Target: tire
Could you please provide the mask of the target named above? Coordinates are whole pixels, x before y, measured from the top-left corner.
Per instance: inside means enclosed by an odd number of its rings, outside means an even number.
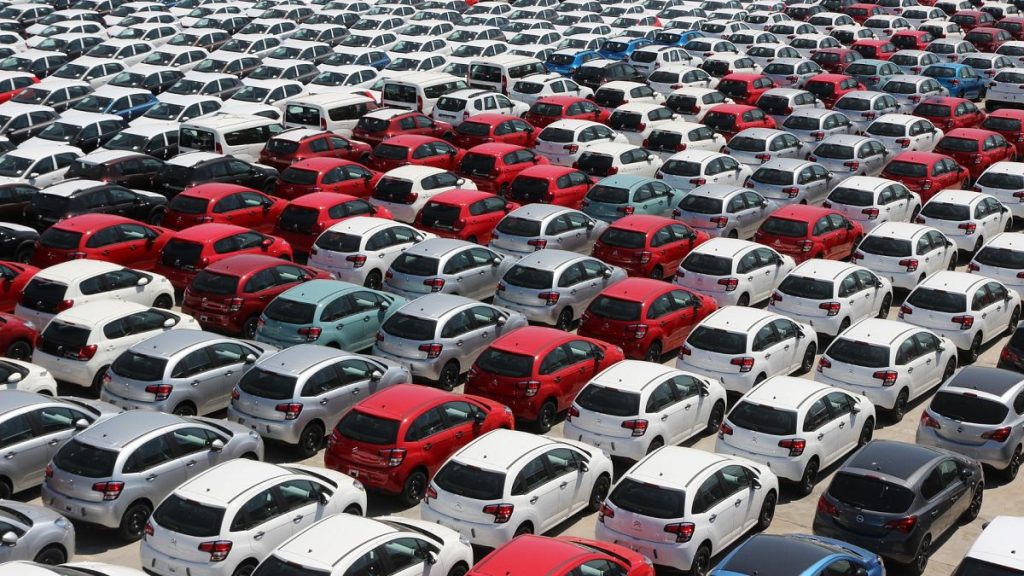
[[[931,535],[925,535],[912,562],[906,565],[906,572],[914,576],[919,576],[924,573],[927,565],[931,550]]]
[[[127,543],[138,541],[144,533],[145,525],[152,512],[151,507],[144,502],[135,502],[127,509],[123,515],[117,531],[120,538]]]
[[[1007,328],[1007,334],[1012,335],[1016,329],[1016,327],[1020,320],[1020,316],[1021,312],[1019,307],[1016,307],[1013,312]]]
[[[1003,477],[1007,482],[1011,482],[1016,478],[1022,463],[1024,460],[1024,449],[1022,446],[1018,445],[1012,456],[1010,461],[1006,468],[1001,471]],[[7,497],[0,496],[0,498],[5,498]]]
[[[705,433],[707,435],[711,435],[717,433],[724,419],[725,411],[725,403],[722,401],[717,401],[713,407],[706,424]]]
[[[741,295],[737,302],[737,306],[749,306],[750,302],[750,298],[749,294],[745,294]]]
[[[0,500],[7,500],[11,498],[12,494],[12,486],[8,479],[4,478],[0,478]]]
[[[29,244],[22,246],[18,248],[14,255],[14,261],[25,264],[29,263],[32,257],[34,249],[33,245]]]
[[[18,360],[28,360],[32,355],[33,350],[32,345],[27,341],[23,340],[19,340],[12,343],[7,349],[5,353],[6,357]]]
[[[865,445],[873,439],[874,422],[871,418],[865,422],[858,440],[857,448],[863,447]]]
[[[253,315],[246,320],[242,326],[241,333],[242,338],[251,340],[255,339],[255,337],[257,330],[259,319],[257,315]]]
[[[811,494],[816,484],[819,467],[819,463],[817,457],[813,457],[808,461],[800,480],[797,485],[797,490],[803,497]]]
[[[943,373],[941,383],[944,383],[950,379],[953,375],[955,371],[957,366],[955,358],[951,358],[947,363]]]
[[[156,298],[152,306],[156,308],[166,309],[170,309],[174,306],[174,301],[172,296],[166,294],[162,294]]]
[[[404,484],[400,497],[402,503],[410,507],[415,506],[420,502],[425,494],[428,480],[426,474],[421,470],[416,469],[407,478]]]
[[[712,554],[710,546],[708,543],[703,543],[698,549],[695,554],[691,564],[691,568],[688,574],[691,576],[705,576],[710,568]]]
[[[268,179],[264,184],[261,190],[266,194],[271,196],[275,194],[277,184],[276,179]]]
[[[538,413],[538,416],[534,423],[535,430],[542,434],[547,433],[555,423],[555,419],[557,415],[557,408],[554,401],[550,399],[543,403]]]
[[[877,318],[882,319],[886,319],[888,316],[891,309],[892,298],[891,294],[885,296],[877,314]]]
[[[152,225],[156,226],[160,225],[164,217],[164,210],[158,209],[151,212],[148,216],[146,222]]]
[[[592,513],[597,512],[601,507],[608,494],[611,484],[610,479],[606,474],[602,474],[595,482],[588,503],[587,512]]]
[[[447,576],[464,576],[468,573],[469,567],[462,563],[460,563],[455,566],[448,572]]]
[[[899,392],[893,408],[889,411],[890,419],[893,424],[901,422],[906,413],[909,395],[907,389],[904,389]]]
[[[475,236],[471,236],[467,238],[467,240],[468,242],[476,244],[479,244],[478,238]]]
[[[525,534],[534,534],[533,526],[529,523],[525,523],[517,527],[513,537]]]
[[[103,377],[106,372],[109,368],[109,366],[102,366],[96,373],[91,384],[90,389],[98,397],[102,389],[103,381]]]
[[[247,561],[249,562],[244,562],[236,568],[232,575],[233,576],[251,576],[257,566],[257,563],[253,561]]]
[[[1012,217],[1007,220],[1007,221],[1004,227],[1004,232],[1010,232],[1012,229],[1013,222],[1013,218]]]
[[[842,333],[847,329],[848,329],[851,323],[849,318],[844,318],[841,322],[838,329],[837,335]]]
[[[356,504],[351,504],[344,509],[343,513],[356,516],[362,516],[363,512],[360,507]]]
[[[984,245],[984,239],[983,237],[979,237],[976,241],[975,245],[973,249],[970,254],[972,255],[977,254],[977,253]]]
[[[458,384],[460,373],[459,364],[455,361],[451,359],[443,368],[439,376],[438,385],[442,390],[448,391],[452,391]]]
[[[728,234],[727,237],[731,239],[738,239],[738,231],[734,229],[735,230],[731,230]]]
[[[67,560],[67,554],[60,546],[54,545],[49,545],[42,549],[35,557],[34,562],[45,565],[53,566],[65,563]]]
[[[763,531],[769,528],[773,520],[777,501],[777,495],[774,490],[767,494],[760,510],[756,527],[755,527],[757,531]]]
[[[656,280],[663,280],[664,272],[661,266],[656,266],[652,271],[649,278]]]
[[[325,432],[323,426],[316,422],[311,422],[304,428],[296,445],[301,455],[305,458],[311,457],[317,453],[322,445]]]
[[[373,270],[368,274],[364,283],[364,287],[369,288],[375,290],[382,290],[382,278],[381,273],[377,270]]]
[[[573,323],[573,312],[571,307],[566,307],[560,312],[555,325],[557,329],[568,332],[571,331]]]
[[[662,347],[660,342],[653,342],[645,355],[645,361],[656,363],[660,363],[662,356]]]
[[[975,489],[969,506],[964,512],[960,519],[963,524],[969,523],[976,519],[979,515],[983,502],[984,486],[979,482]]]
[[[963,353],[964,363],[972,363],[976,362],[980,353],[983,338],[981,332],[978,332],[972,341],[970,347]]]
[[[802,375],[810,372],[814,365],[814,361],[817,350],[815,343],[809,343],[800,366],[798,373]]]
[[[174,415],[183,416],[193,416],[197,415],[196,407],[189,402],[183,402],[175,407],[172,412]]]
[[[955,250],[954,250],[949,262],[947,266],[947,271],[955,271],[958,261],[958,256]]]
[[[651,442],[647,449],[646,453],[649,454],[659,449],[664,446],[664,442],[662,438],[658,437]]]

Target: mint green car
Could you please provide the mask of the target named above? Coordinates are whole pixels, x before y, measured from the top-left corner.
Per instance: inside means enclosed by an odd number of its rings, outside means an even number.
[[[318,279],[307,282],[287,290],[271,301],[260,317],[255,339],[283,348],[304,343],[314,343],[354,352],[370,348],[374,344],[377,331],[389,315],[407,302],[405,298],[343,281]]]

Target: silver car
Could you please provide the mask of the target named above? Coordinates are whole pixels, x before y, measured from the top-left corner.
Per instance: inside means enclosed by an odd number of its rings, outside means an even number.
[[[116,407],[99,401],[76,398],[55,398],[21,390],[4,390],[0,396],[0,428],[2,432],[0,468],[0,499],[9,500],[12,495],[42,484],[45,467],[63,442],[99,420],[113,415],[118,411]]]
[[[186,416],[216,412],[228,406],[231,392],[244,372],[261,356],[277,349],[269,345],[243,341],[204,331],[175,330],[163,333],[136,344],[117,357],[104,376],[101,399],[128,410],[144,408]]]
[[[354,404],[381,389],[395,384],[409,382],[412,375],[408,369],[393,362],[313,344],[301,344],[260,358],[245,374],[232,392],[232,399],[227,411],[227,420],[252,430],[265,438],[296,445],[303,457],[313,456],[322,446],[325,435],[332,431],[343,413]]]
[[[780,128],[788,117],[796,112],[804,110],[824,109],[825,105],[811,92],[796,88],[773,88],[766,91],[758,98],[756,105],[773,119]]]
[[[1024,375],[1007,369],[976,366],[966,366],[940,387],[923,413],[916,434],[916,443],[943,448],[965,455],[1002,472],[1009,482],[1015,478],[1024,459],[1022,448],[1024,435]]]
[[[854,175],[871,176],[879,176],[891,152],[877,139],[864,136],[844,135],[830,137],[822,141],[811,153],[807,160],[816,162],[831,172],[834,177],[831,183],[835,185],[844,179]]]
[[[761,224],[777,207],[776,203],[767,199],[756,191],[738,186],[710,184],[698,187],[688,193],[673,211],[674,219],[683,222],[695,230],[703,231],[710,236],[747,239],[752,237]]]
[[[942,96],[947,94],[947,90],[941,86],[935,78],[917,75],[901,75],[889,76],[879,88],[880,91],[893,95],[900,105],[900,112],[909,114],[922,101],[931,96]]]
[[[874,91],[851,91],[839,98],[833,106],[833,110],[844,113],[850,120],[854,126],[854,133],[860,134],[864,132],[869,124],[877,118],[890,113],[899,113],[900,105],[895,96],[884,92]]]
[[[497,225],[488,247],[499,253],[514,257],[520,257],[548,247],[557,249],[589,254],[595,242],[609,225],[605,222],[595,219],[579,210],[555,205],[535,203],[523,206],[507,214]]]
[[[78,434],[59,449],[51,462],[42,486],[42,501],[48,507],[75,520],[116,530],[123,540],[130,542],[140,539],[153,507],[186,480],[221,462],[238,457],[262,459],[264,450],[263,442],[259,435],[231,422],[194,417],[188,418],[153,411],[130,411],[111,417]]]
[[[2,529],[0,551],[0,564],[12,561],[25,561],[30,560],[45,565],[55,565],[62,564],[73,557],[75,550],[75,529],[71,522],[61,515],[41,506],[5,500],[0,508],[0,525]],[[27,570],[21,574],[30,574]]]
[[[386,321],[379,332],[373,350],[374,354],[409,367],[414,377],[434,383],[446,390],[452,390],[458,383],[461,375],[469,370],[479,353],[497,338],[517,328],[528,325],[528,321],[521,313],[452,294],[430,294],[407,303]]]
[[[511,265],[514,259],[467,241],[443,238],[431,238],[411,247],[396,258],[385,275],[384,290],[411,300],[429,293],[440,293],[458,294],[471,298],[483,300],[493,296],[496,283]]]
[[[747,128],[735,135],[727,144],[725,152],[740,162],[755,167],[759,166],[773,159],[784,158],[801,158],[807,153],[804,149],[806,145],[793,135],[781,130],[766,128]]]
[[[757,168],[746,183],[746,187],[756,189],[760,195],[780,205],[799,204],[821,205],[832,186],[833,175],[826,168],[816,162],[797,159],[778,159],[769,161]]]
[[[822,73],[821,67],[814,61],[802,58],[780,58],[772,61],[764,68],[763,73],[772,79],[778,87],[784,87],[801,88],[810,78]]]
[[[588,307],[592,299],[608,286],[627,278],[628,274],[624,269],[609,265],[596,258],[556,249],[545,249],[525,256],[507,271],[498,285],[493,304],[522,313],[530,322],[551,325],[566,331],[571,330],[575,321]]]
[[[819,108],[813,109],[797,109],[781,123],[781,128],[792,134],[805,143],[814,143],[833,135],[846,134],[851,134],[855,132],[855,128],[849,118],[842,112]]]

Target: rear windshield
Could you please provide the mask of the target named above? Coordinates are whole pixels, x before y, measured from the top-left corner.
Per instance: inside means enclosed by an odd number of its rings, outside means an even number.
[[[436,331],[436,321],[416,317],[399,312],[387,319],[381,328],[388,334],[401,338],[420,341],[433,339]]]
[[[337,431],[344,437],[359,442],[380,445],[387,445],[396,443],[400,423],[394,420],[382,418],[364,413],[357,410],[352,410],[343,417],[337,426]]]
[[[681,518],[685,516],[685,492],[651,484],[639,482],[627,477],[621,480],[609,496],[609,500],[619,508],[645,516],[664,519]]]
[[[743,136],[736,136],[729,142],[728,147],[733,150],[752,152],[761,152],[765,150],[766,146],[765,141],[761,139],[754,138]]]
[[[111,370],[116,374],[131,379],[148,382],[162,380],[167,363],[166,359],[147,356],[130,350],[119,355],[111,366]]]
[[[199,272],[190,286],[191,291],[199,292],[226,295],[235,293],[239,282],[239,277],[207,271],[207,269]]]
[[[378,181],[373,193],[373,197],[379,200],[387,202],[404,202],[409,196],[414,185],[411,181],[387,177],[385,177]]]
[[[169,206],[172,211],[184,214],[205,214],[209,203],[208,199],[183,194],[179,194],[172,199]]]
[[[827,82],[808,81],[803,88],[820,98],[824,98],[833,96],[835,92],[835,83]]]
[[[762,223],[761,231],[770,235],[789,237],[805,237],[807,234],[808,224],[807,222],[784,219],[782,218],[770,217]]]
[[[914,108],[914,115],[921,117],[949,117],[950,113],[950,106],[927,103],[923,103]]]
[[[490,124],[475,122],[470,122],[463,122],[456,127],[456,132],[463,135],[472,136],[487,136],[490,132]]]
[[[723,131],[729,131],[734,128],[736,121],[736,115],[729,113],[712,111],[707,113],[702,122],[708,127],[714,130]]]
[[[194,537],[213,537],[220,534],[225,512],[224,508],[214,507],[182,498],[176,494],[172,494],[160,504],[153,514],[153,519],[162,527],[171,531]]]
[[[970,219],[970,208],[966,205],[938,202],[930,201],[925,204],[921,211],[922,215],[929,218],[934,218],[942,220],[959,221]]]
[[[54,458],[54,463],[60,469],[71,474],[91,478],[103,478],[113,476],[114,466],[118,455],[116,451],[97,448],[81,442],[76,439],[71,439],[58,451]]]
[[[385,119],[363,116],[357,121],[356,129],[370,133],[378,132],[386,130],[390,125],[389,120]]]
[[[888,137],[900,137],[905,135],[906,131],[906,126],[901,124],[877,122],[877,121],[868,126],[867,133],[875,136]]]
[[[587,199],[593,202],[600,202],[610,204],[626,204],[629,200],[630,194],[628,189],[598,184],[591,188],[587,194]]]
[[[809,131],[818,129],[820,125],[820,118],[816,117],[802,116],[789,116],[783,123],[783,127],[792,130],[802,130]]]
[[[502,280],[507,284],[519,287],[531,289],[546,289],[551,287],[553,283],[554,275],[553,271],[541,270],[521,265],[515,265],[505,274]]]
[[[422,225],[426,227],[453,229],[462,212],[461,206],[433,202],[429,202],[422,210],[420,214]]]
[[[981,176],[977,182],[978,185],[983,187],[1013,190],[1019,190],[1024,189],[1024,177],[1016,174],[999,173],[987,172]]]
[[[852,206],[871,206],[874,202],[874,192],[852,188],[838,187],[831,192],[828,197],[830,202]]]
[[[508,352],[488,347],[479,357],[476,362],[477,367],[481,370],[502,376],[511,377],[528,377],[532,375],[534,363],[533,357]]]
[[[1017,270],[1024,269],[1024,252],[1016,251],[1004,248],[999,248],[988,246],[979,251],[975,257],[976,262],[984,265]]]
[[[166,265],[178,267],[193,267],[199,259],[203,250],[203,246],[197,243],[174,239],[171,239],[165,246],[162,252],[162,262]]]
[[[885,347],[839,337],[827,349],[826,354],[835,361],[871,368],[880,368],[889,366],[889,349]]]
[[[293,167],[288,167],[281,173],[281,180],[286,183],[297,185],[310,185],[315,184],[318,176],[318,171],[306,170]]]
[[[815,148],[813,155],[823,158],[834,159],[840,159],[844,160],[854,158],[854,152],[853,147],[840,145],[829,143],[824,143]]]
[[[785,294],[796,297],[817,300],[828,299],[832,297],[834,287],[833,282],[805,277],[797,276],[790,274],[783,281],[779,286],[779,291]]]
[[[681,210],[692,213],[705,214],[721,214],[723,201],[720,199],[694,195],[690,194],[683,199],[679,206]]]
[[[533,220],[522,218],[509,216],[502,219],[496,228],[498,232],[515,236],[528,237],[535,237],[540,235],[541,229],[541,221]],[[515,193],[516,187],[516,183],[523,179],[517,178],[513,183],[512,187],[513,197],[519,198]]]
[[[593,300],[587,310],[589,313],[599,317],[620,321],[631,321],[639,319],[642,307],[641,303],[628,301],[603,295],[600,295]]]
[[[373,151],[373,156],[381,159],[400,160],[405,160],[408,155],[408,148],[390,144],[388,143],[383,143],[376,146]]]
[[[904,512],[909,508],[914,499],[914,493],[908,489],[885,481],[878,478],[863,476],[840,472],[836,474],[828,489],[828,494],[837,500],[855,508],[882,513],[894,514]]]
[[[590,384],[581,391],[575,400],[576,404],[589,411],[621,417],[633,416],[639,414],[640,394],[594,384]]]
[[[937,148],[942,150],[946,150],[954,152],[976,152],[978,149],[978,142],[974,140],[964,138],[948,137],[948,136],[939,141]]]
[[[669,159],[661,168],[662,173],[678,176],[687,177],[694,177],[701,175],[701,163],[674,159]]]
[[[309,568],[290,562],[283,561],[275,556],[271,555],[257,567],[252,576],[330,576],[330,572],[321,570],[317,570]],[[356,37],[349,35],[348,38]]]
[[[682,267],[686,270],[691,272],[713,276],[724,276],[730,274],[732,270],[732,261],[728,258],[695,252],[688,255],[682,263]]]
[[[78,248],[82,234],[78,232],[65,231],[58,228],[51,227],[44,231],[40,237],[40,244],[47,247],[66,250]],[[41,194],[35,197],[45,196]]]
[[[535,202],[540,200],[547,194],[549,187],[549,183],[545,179],[517,176],[512,182],[509,194],[512,199]]]
[[[628,230],[613,227],[607,229],[600,238],[600,242],[610,246],[631,249],[638,249],[646,246],[647,237],[643,232]]]
[[[316,309],[316,305],[310,303],[294,301],[286,298],[278,297],[271,302],[264,311],[264,315],[269,319],[284,323],[295,324],[308,324],[313,322]]]
[[[561,128],[551,127],[546,127],[541,133],[537,139],[547,142],[562,143],[573,142],[575,134],[574,131]]]
[[[335,252],[349,253],[358,251],[360,246],[361,240],[360,236],[331,231],[326,231],[317,238],[315,245],[319,248]]]
[[[868,235],[861,243],[858,247],[859,251],[886,257],[902,257],[911,255],[911,242],[907,240]]]
[[[53,320],[47,324],[42,334],[44,342],[43,347],[44,351],[57,347],[62,347],[66,350],[70,351],[72,350],[76,351],[87,345],[90,334],[90,329],[67,323],[61,320]]]
[[[746,352],[747,335],[743,333],[731,332],[721,329],[701,325],[692,331],[686,341],[688,345],[704,350],[721,354],[741,354]]]
[[[594,96],[594,102],[603,107],[610,108],[614,108],[622,104],[624,99],[624,91],[612,89],[608,89],[601,89],[596,92]]]
[[[577,165],[578,169],[589,175],[606,175],[613,164],[613,160],[611,156],[586,152],[580,156]]]
[[[294,396],[297,378],[293,376],[288,376],[268,371],[258,367],[254,367],[248,370],[239,381],[238,388],[248,394],[273,400],[282,400],[289,399]]]
[[[497,500],[502,498],[505,480],[505,474],[498,472],[486,470],[473,466],[466,465],[451,459],[437,474],[434,479],[434,483],[443,490],[467,498],[479,500]]]
[[[930,406],[930,410],[942,416],[958,421],[976,424],[993,425],[1002,423],[1008,414],[1008,407],[1000,402],[990,400],[970,395],[939,391],[934,396]]]
[[[912,306],[944,313],[952,313],[961,312],[966,310],[967,303],[965,294],[946,291],[923,287],[919,287],[913,291],[907,299],[906,302]]]
[[[747,401],[741,401],[729,414],[728,419],[738,427],[755,432],[776,436],[791,435],[796,433],[797,415],[795,411],[778,409],[770,406],[760,405]]]
[[[56,313],[58,306],[64,299],[67,289],[65,284],[51,281],[39,278],[33,278],[23,290],[21,302],[27,307],[39,311]]]
[[[272,138],[267,141],[265,149],[268,153],[276,155],[288,155],[293,153],[299,149],[299,142],[284,139]]]
[[[397,258],[392,264],[392,268],[399,273],[417,276],[429,276],[437,273],[440,264],[439,259],[435,258],[405,253]]]
[[[760,168],[750,177],[756,182],[773,185],[790,185],[793,181],[793,173],[781,170],[768,168]]]
[[[470,175],[481,176],[489,176],[494,168],[495,164],[495,157],[493,156],[474,153],[468,153],[462,159],[459,166],[460,171],[464,172]]]
[[[99,180],[103,178],[105,170],[105,166],[101,164],[77,160],[71,164],[65,174],[65,179],[76,178]]]
[[[981,127],[988,130],[1004,132],[1015,132],[1021,129],[1022,122],[1019,119],[989,116],[982,122]]]
[[[896,160],[890,163],[885,170],[890,175],[919,178],[927,176],[927,166],[922,164]]]

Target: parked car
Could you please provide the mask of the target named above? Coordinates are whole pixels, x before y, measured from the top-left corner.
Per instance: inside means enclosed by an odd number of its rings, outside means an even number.
[[[161,251],[173,234],[170,230],[140,223],[132,219],[110,214],[95,213],[70,217],[51,226],[41,235],[30,261],[32,265],[42,268],[67,260],[84,259],[101,260],[144,271],[154,270]]]
[[[837,260],[847,258],[853,253],[863,237],[863,227],[857,222],[849,219],[837,210],[801,205],[791,205],[779,209],[763,222],[754,237],[755,241],[762,243],[790,256],[798,263],[813,258],[824,258]]]
[[[766,555],[777,555],[781,567],[789,573],[805,576],[818,573],[829,574],[850,569],[865,576],[885,576],[885,567],[880,558],[873,552],[836,539],[796,534],[774,535],[756,533],[723,558],[709,576],[725,576],[745,570],[750,570],[749,566],[761,563]]]
[[[268,195],[248,187],[231,184],[217,183],[197,185],[182,191],[169,202],[167,211],[161,221],[162,225],[173,230],[180,230],[196,224],[209,223],[218,223],[231,224],[267,233],[271,232],[288,203],[283,199]]]
[[[605,570],[625,576],[653,576],[654,570],[645,556],[622,546],[606,542],[564,536],[557,538],[524,535],[500,547],[476,564],[466,576],[484,576],[502,571],[509,572],[513,569],[525,569],[534,572],[549,570],[550,576],[565,576],[590,570]]]

